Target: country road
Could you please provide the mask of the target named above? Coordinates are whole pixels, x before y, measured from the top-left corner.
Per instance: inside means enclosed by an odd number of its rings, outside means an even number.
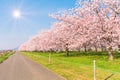
[[[16,52],[16,53],[7,59],[7,60],[0,64],[0,80],[64,80],[64,79],[52,72],[48,70],[42,66],[32,61],[25,57],[21,54],[18,52]]]

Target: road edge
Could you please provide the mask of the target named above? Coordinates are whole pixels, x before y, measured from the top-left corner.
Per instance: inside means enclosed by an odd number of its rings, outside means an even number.
[[[39,63],[28,57],[23,54],[21,54],[21,52],[18,53],[22,55],[29,60],[36,63],[37,64],[41,66],[47,70],[53,73],[59,77],[65,80],[68,80],[66,78],[53,71],[45,66]]]

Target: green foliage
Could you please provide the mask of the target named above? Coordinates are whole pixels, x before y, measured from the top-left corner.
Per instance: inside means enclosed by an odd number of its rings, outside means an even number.
[[[97,64],[96,62],[97,70],[97,80],[104,80],[110,76],[112,73],[113,75],[108,79],[111,80],[120,80],[120,66],[119,68],[120,64],[120,55],[116,52],[114,52],[115,58],[116,59],[112,61],[108,61],[108,56],[107,52],[91,52],[93,51],[87,52],[79,52],[71,51],[69,57],[66,57],[65,52],[58,52],[60,53],[51,52],[51,64],[49,64],[49,59],[48,61],[49,53],[50,52],[24,52],[22,53],[32,59],[38,63],[43,65],[55,72],[66,78],[68,80],[93,80],[93,60],[96,60]]]

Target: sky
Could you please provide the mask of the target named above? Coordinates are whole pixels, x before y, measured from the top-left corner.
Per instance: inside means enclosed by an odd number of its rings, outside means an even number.
[[[71,8],[75,6],[76,0],[0,0],[0,50],[7,49],[13,49],[18,47],[23,43],[29,39],[31,37],[39,33],[41,30],[45,30],[50,28],[52,23],[56,21],[47,15],[49,14],[60,11],[61,10],[67,9]],[[20,14],[21,12],[21,17],[19,18],[15,18],[13,15],[14,10],[19,10]]]

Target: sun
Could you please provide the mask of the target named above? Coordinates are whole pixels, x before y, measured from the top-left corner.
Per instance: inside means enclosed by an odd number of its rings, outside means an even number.
[[[21,12],[18,10],[14,10],[13,13],[13,17],[18,19],[19,18],[21,17]]]

